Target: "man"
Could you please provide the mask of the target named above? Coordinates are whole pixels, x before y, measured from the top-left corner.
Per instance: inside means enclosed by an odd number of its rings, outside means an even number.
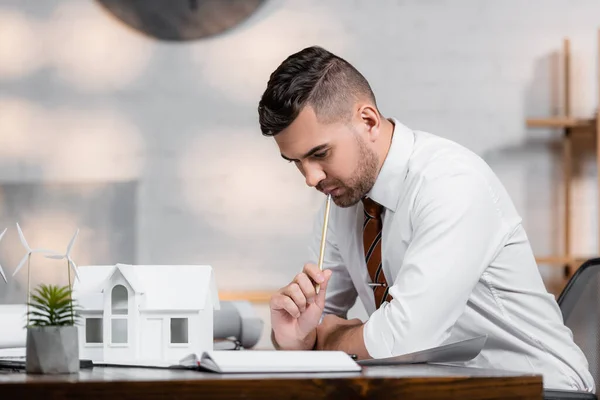
[[[310,261],[291,283],[278,291],[270,301],[273,342],[278,349],[340,350],[358,355],[362,359],[394,356],[484,334],[488,337],[483,351],[467,365],[544,374],[545,388],[595,391],[585,356],[573,341],[571,332],[564,324],[556,301],[545,289],[520,218],[502,184],[481,158],[457,144],[425,132],[413,131],[395,119],[382,117],[368,81],[348,62],[319,47],[310,47],[288,57],[272,74],[258,107],[262,134],[274,137],[283,158],[295,164],[306,179],[306,184],[332,197],[323,273],[317,268],[323,209],[317,219]],[[347,312],[359,296],[370,316],[366,322],[346,319]],[[315,283],[320,284],[320,293],[315,293]]]

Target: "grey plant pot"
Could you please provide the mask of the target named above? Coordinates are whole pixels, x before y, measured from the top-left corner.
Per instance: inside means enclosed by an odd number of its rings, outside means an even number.
[[[27,327],[26,350],[26,372],[34,374],[64,374],[77,373],[80,367],[79,356],[78,329],[76,326],[48,326],[44,327]]]

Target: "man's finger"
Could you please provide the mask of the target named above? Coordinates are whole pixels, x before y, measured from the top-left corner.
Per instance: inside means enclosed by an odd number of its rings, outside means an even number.
[[[321,284],[323,283],[325,278],[324,275],[323,271],[319,270],[318,266],[314,264],[310,263],[308,263],[304,265],[303,271],[314,283]]]
[[[316,294],[314,285],[310,278],[304,273],[300,273],[294,278],[294,282],[299,286],[306,299],[308,303],[314,302],[314,298]]]
[[[325,296],[329,280],[332,274],[332,270],[325,270],[323,271],[324,277],[324,282],[320,284],[320,289],[315,299],[315,302],[319,307],[323,309],[325,304]]]
[[[304,312],[306,308],[307,300],[305,296],[298,283],[294,282],[284,288],[281,293],[291,298],[301,312]]]
[[[272,297],[271,302],[271,310],[284,310],[290,315],[295,318],[298,318],[301,314],[299,309],[295,302],[289,297],[283,294],[279,294]]]

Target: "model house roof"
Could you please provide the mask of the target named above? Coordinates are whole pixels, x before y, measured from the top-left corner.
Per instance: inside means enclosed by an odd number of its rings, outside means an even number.
[[[205,309],[208,297],[212,299],[213,307],[219,309],[218,293],[212,267],[205,265],[136,265],[116,264],[118,265],[79,266],[80,281],[75,281],[73,288],[74,296],[84,309],[99,310],[103,309],[104,290],[112,290],[110,284],[115,274],[119,274],[124,278],[135,293],[142,295],[143,300],[140,304],[140,310],[162,310],[166,311],[189,310],[200,310]]]

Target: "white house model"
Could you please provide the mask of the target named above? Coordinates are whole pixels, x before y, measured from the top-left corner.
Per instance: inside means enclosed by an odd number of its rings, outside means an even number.
[[[219,300],[212,267],[207,265],[128,265],[118,264],[110,266],[84,266],[79,269],[79,280],[74,281],[73,296],[81,310],[81,319],[79,327],[80,358],[108,362],[129,362],[158,361],[175,363],[191,353],[201,355],[203,351],[213,350],[213,310],[219,308]]]

